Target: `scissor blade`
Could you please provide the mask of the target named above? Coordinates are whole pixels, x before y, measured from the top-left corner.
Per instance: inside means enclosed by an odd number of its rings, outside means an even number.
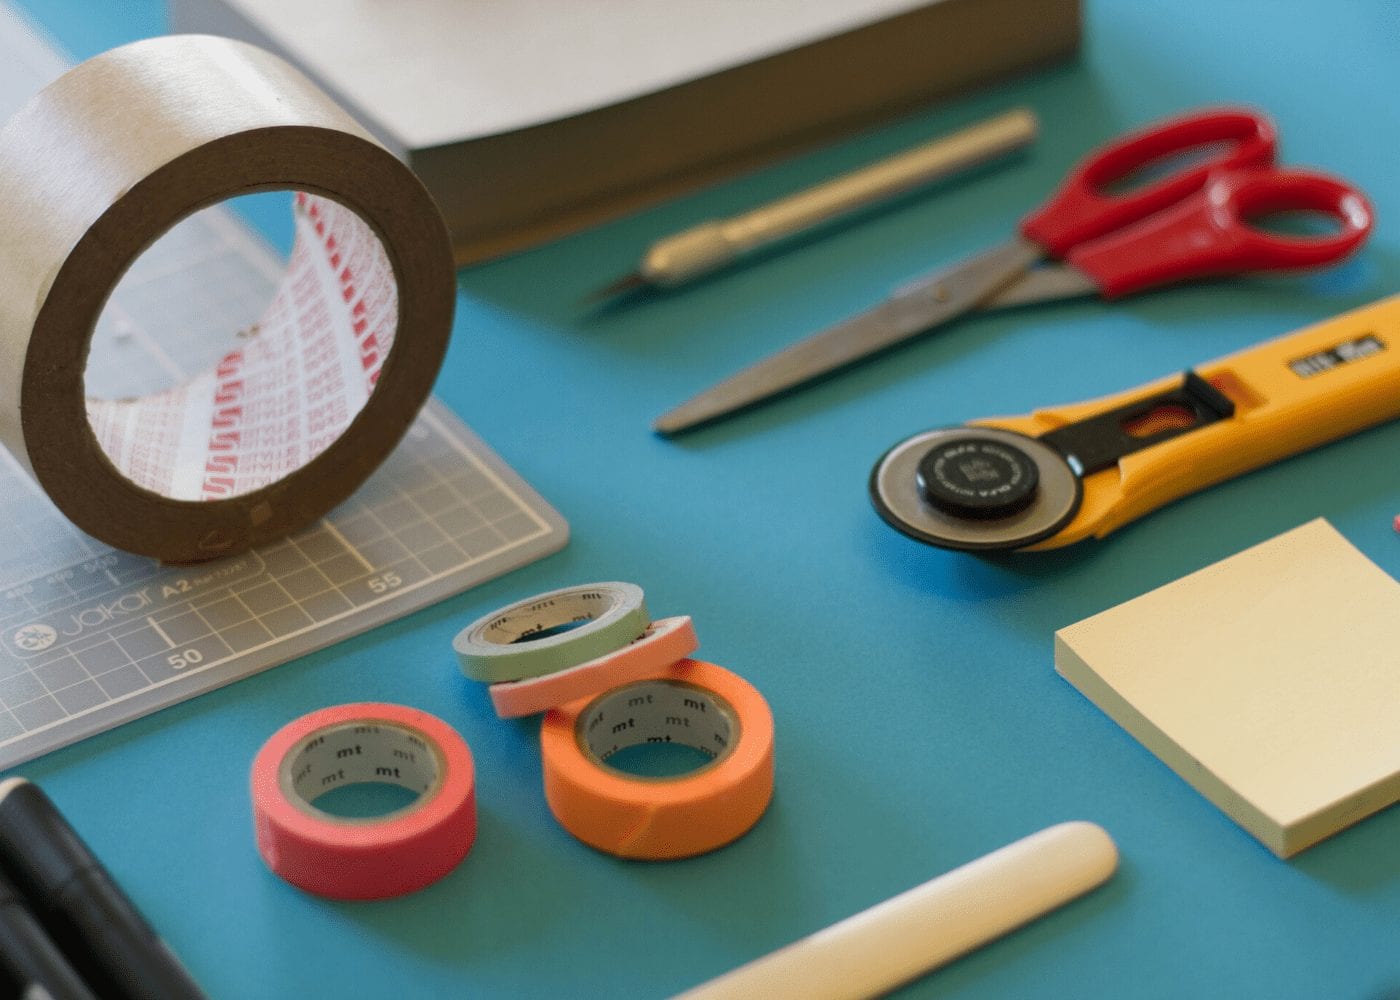
[[[1100,294],[1101,289],[1088,275],[1069,265],[1045,265],[1025,272],[1020,278],[983,301],[977,308],[980,313]]]
[[[905,285],[878,306],[820,332],[737,373],[658,418],[653,428],[662,434],[673,434],[720,418],[793,389],[895,345],[976,308],[980,302],[1019,277],[1040,258],[1044,252],[1028,241],[1018,238],[998,248]]]

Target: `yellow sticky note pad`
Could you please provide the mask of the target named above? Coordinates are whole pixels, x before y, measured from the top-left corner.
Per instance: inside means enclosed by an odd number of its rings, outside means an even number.
[[[1318,519],[1055,633],[1056,670],[1189,783],[1280,857],[1288,857],[1400,799],[1400,585],[1351,545],[1326,520]]]

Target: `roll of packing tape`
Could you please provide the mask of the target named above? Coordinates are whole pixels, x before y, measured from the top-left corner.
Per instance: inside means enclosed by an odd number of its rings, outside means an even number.
[[[332,898],[362,900],[407,894],[435,882],[456,867],[470,850],[477,832],[473,757],[462,737],[444,722],[425,712],[391,704],[359,703],[323,709],[294,720],[271,737],[255,757],[250,777],[257,846],[268,867],[288,882],[307,891]],[[317,808],[314,800],[331,789],[362,782],[393,783],[420,793],[414,803],[379,818],[340,818]]]
[[[641,588],[629,583],[607,582],[560,589],[528,598],[477,620],[462,630],[452,642],[464,674],[473,679],[489,682],[513,681],[557,672],[614,651],[634,642],[644,633],[650,621]]]
[[[447,343],[456,294],[447,230],[430,198],[411,172],[306,78],[277,57],[250,45],[208,36],[169,36],[140,41],[89,59],[44,89],[0,131],[0,440],[26,466],[57,507],[84,531],[114,546],[172,561],[193,561],[228,554],[286,534],[314,520],[350,494],[388,456],[429,394]],[[295,191],[297,240],[285,277],[260,322],[225,355],[214,369],[172,389],[135,400],[85,399],[84,375],[89,339],[110,291],[139,253],[184,215],[232,196],[273,189]]]
[[[627,858],[658,860],[688,857],[715,849],[745,834],[765,812],[773,790],[773,720],[767,704],[759,692],[737,675],[708,662],[687,659],[631,684],[554,709],[544,719],[541,732],[545,797],[556,819],[579,840],[602,851]],[[635,777],[607,765],[608,758],[622,749],[647,742],[676,742],[697,748],[712,759],[695,771],[669,779]]]
[[[648,625],[642,636],[626,646],[575,666],[543,676],[490,685],[489,692],[498,717],[506,718],[534,714],[645,678],[687,657],[698,648],[698,641],[689,615],[656,620]]]

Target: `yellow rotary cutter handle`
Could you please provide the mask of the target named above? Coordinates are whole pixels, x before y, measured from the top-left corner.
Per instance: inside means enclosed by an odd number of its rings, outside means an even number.
[[[1105,535],[1172,500],[1275,461],[1400,416],[1400,299],[1399,295],[1137,389],[1101,399],[924,432],[896,444],[876,463],[869,485],[879,516],[903,534],[936,546],[966,551],[1050,549]]]

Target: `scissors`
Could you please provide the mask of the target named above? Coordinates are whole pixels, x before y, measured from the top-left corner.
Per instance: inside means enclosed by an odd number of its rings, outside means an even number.
[[[1087,295],[1116,299],[1137,291],[1196,278],[1318,266],[1340,260],[1362,243],[1372,227],[1372,213],[1364,194],[1344,182],[1322,174],[1275,167],[1276,133],[1268,117],[1248,109],[1211,109],[1168,120],[1122,137],[1094,152],[1071,171],[1051,198],[1021,221],[1016,235],[1004,245],[908,283],[875,307],[816,334],[732,376],[659,418],[653,427],[662,434],[677,433],[717,419],[787,391],[944,324],[975,309],[991,310]],[[1323,214],[1339,223],[1336,232],[1304,236],[1274,234],[1251,226],[1250,220],[1291,210]],[[1122,193],[1109,188],[1181,157],[1176,168]]]
[[[1107,534],[1170,501],[1296,453],[1400,416],[1400,295],[1160,381],[1110,397],[918,433],[893,446],[875,465],[868,485],[875,509],[888,524],[910,537],[943,548],[967,551],[1051,549]]]

